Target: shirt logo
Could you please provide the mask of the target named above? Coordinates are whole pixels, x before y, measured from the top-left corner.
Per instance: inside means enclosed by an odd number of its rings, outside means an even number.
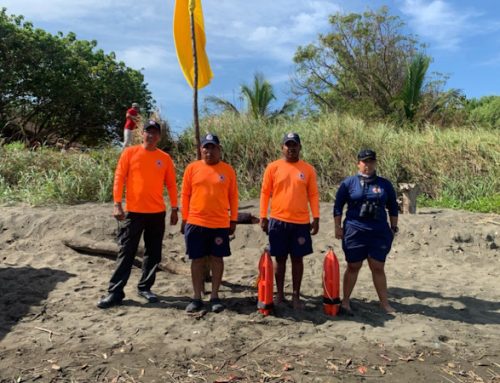
[[[158,168],[162,168],[163,167],[163,163],[162,160],[156,160],[156,165]]]
[[[225,180],[225,176],[223,174],[219,174],[219,180],[220,182],[224,182]]]
[[[304,180],[305,180],[305,176],[304,173],[300,172],[298,175],[299,179]]]
[[[380,192],[381,194],[381,188],[378,186],[374,186],[372,189],[373,193],[379,194]]]
[[[304,245],[306,241],[305,237],[299,237],[297,240],[298,244],[300,245]]]
[[[224,241],[222,237],[216,237],[214,240],[215,244],[219,246],[223,244]]]

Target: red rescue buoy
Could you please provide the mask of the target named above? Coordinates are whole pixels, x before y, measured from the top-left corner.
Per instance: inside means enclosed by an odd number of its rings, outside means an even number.
[[[268,249],[266,248],[260,259],[259,264],[258,293],[258,300],[257,307],[260,313],[266,316],[270,314],[273,308],[273,292],[274,276],[273,263]]]
[[[333,316],[337,315],[339,310],[341,301],[339,296],[340,284],[340,279],[339,262],[331,246],[324,257],[323,274],[323,287],[324,291],[323,298],[323,309],[325,314]]]

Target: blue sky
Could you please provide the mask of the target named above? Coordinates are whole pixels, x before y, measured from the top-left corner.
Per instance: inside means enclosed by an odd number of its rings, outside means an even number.
[[[358,12],[387,5],[391,13],[402,18],[410,33],[417,35],[420,41],[428,45],[427,52],[433,59],[430,69],[450,75],[447,88],[460,88],[469,98],[487,95],[500,95],[500,0],[394,0],[384,1],[352,0],[346,1],[322,0],[203,0],[208,55],[214,74],[213,82],[200,92],[200,101],[204,96],[213,95],[223,97],[239,105],[238,91],[241,83],[250,83],[255,72],[262,72],[273,85],[279,98],[276,108],[289,96],[290,78],[294,71],[292,58],[297,46],[314,42],[318,34],[328,30],[328,14]],[[0,6],[6,7],[8,14],[22,14],[36,26],[51,32],[75,32],[78,38],[98,40],[98,46],[107,52],[114,51],[118,59],[143,72],[163,117],[168,120],[174,131],[180,131],[192,122],[192,91],[185,81],[177,61],[172,34],[172,19],[174,0],[3,0]]]

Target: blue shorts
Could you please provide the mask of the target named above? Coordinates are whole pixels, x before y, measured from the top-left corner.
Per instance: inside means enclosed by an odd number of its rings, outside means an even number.
[[[211,255],[218,257],[226,257],[231,255],[229,240],[229,228],[209,228],[186,223],[185,230],[186,255],[187,253],[190,259],[197,259]]]
[[[381,262],[385,262],[387,256],[391,249],[393,238],[392,232],[388,226],[377,230],[372,230],[368,231],[359,229],[350,225],[344,225],[344,236],[342,242],[342,246],[347,263],[361,262],[369,257]]]
[[[310,224],[298,224],[286,222],[271,218],[269,222],[269,228],[268,232],[269,236],[270,250],[271,255],[275,257],[285,257],[289,254],[295,257],[301,257],[313,253],[310,229]]]

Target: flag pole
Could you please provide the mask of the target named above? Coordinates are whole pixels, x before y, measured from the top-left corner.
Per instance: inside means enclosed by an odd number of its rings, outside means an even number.
[[[195,25],[194,14],[195,2],[192,0],[190,8],[190,16],[191,32],[193,55],[194,73],[193,96],[193,112],[195,132],[195,136],[197,151],[197,159],[200,160],[201,158],[200,145],[200,130],[199,126],[198,103],[198,64],[197,51],[196,40]]]

